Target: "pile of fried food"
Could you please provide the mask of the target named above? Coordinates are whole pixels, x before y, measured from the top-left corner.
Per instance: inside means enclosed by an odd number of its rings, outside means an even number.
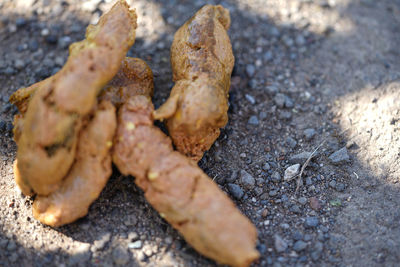
[[[87,214],[89,206],[99,195],[111,174],[113,161],[122,174],[134,176],[136,184],[144,191],[146,199],[158,211],[160,215],[182,234],[186,241],[202,254],[220,263],[235,266],[248,266],[260,256],[255,247],[258,233],[250,221],[237,210],[234,204],[196,164],[217,138],[221,128],[227,123],[228,93],[234,61],[230,40],[226,32],[230,25],[229,12],[221,6],[206,5],[182,26],[175,35],[171,50],[174,85],[169,99],[155,112],[151,99],[153,92],[153,72],[142,59],[124,57],[135,39],[136,15],[125,1],[118,1],[109,12],[102,16],[97,25],[91,25],[87,28],[86,39],[71,45],[69,58],[63,68],[53,76],[26,88],[21,88],[11,96],[10,101],[17,106],[20,112],[14,119],[14,139],[18,146],[14,170],[15,181],[25,195],[34,196],[33,215],[40,222],[55,227],[70,223]],[[173,142],[178,151],[174,151],[171,139],[152,123],[156,119],[161,120],[166,119],[166,124]]]

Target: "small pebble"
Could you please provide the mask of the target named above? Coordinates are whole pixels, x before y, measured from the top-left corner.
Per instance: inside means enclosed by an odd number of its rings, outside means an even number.
[[[242,185],[245,189],[250,190],[254,188],[255,184],[255,180],[253,176],[244,170],[241,170],[240,173],[240,181]]]
[[[15,22],[15,24],[17,27],[21,27],[25,26],[27,22],[26,22],[25,18],[21,17],[18,17]]]
[[[245,94],[245,98],[253,105],[257,102],[256,101],[254,97],[248,94]]]
[[[255,73],[256,69],[254,65],[250,64],[249,63],[246,67],[246,72],[249,77],[253,77]]]
[[[138,249],[142,248],[142,241],[140,240],[138,240],[134,242],[128,244],[128,248],[133,249]]]
[[[34,52],[38,50],[39,46],[38,42],[35,40],[31,40],[30,42],[29,40],[28,47],[31,52]]]
[[[301,164],[296,164],[291,166],[286,169],[284,175],[284,179],[285,181],[289,181],[293,179],[299,173],[300,165]]]
[[[72,39],[68,36],[64,36],[58,39],[58,47],[62,49],[64,49],[68,48],[71,43],[72,43]]]
[[[271,176],[271,180],[276,183],[281,181],[281,174],[280,176],[279,172],[275,171]]]
[[[278,106],[276,107],[283,108],[285,104],[286,96],[284,94],[278,93],[274,98],[274,103]]]
[[[258,120],[257,116],[253,115],[249,118],[248,123],[252,125],[257,125],[259,124],[259,120]]]
[[[293,246],[293,249],[297,252],[299,252],[305,249],[306,249],[307,245],[308,244],[303,241],[299,240],[298,242],[297,240]]]
[[[310,206],[312,209],[317,211],[321,209],[321,205],[319,201],[316,197],[310,197],[309,201],[310,205]]]
[[[349,157],[346,147],[344,147],[339,150],[333,153],[329,156],[330,161],[334,164],[340,164],[346,162],[348,162],[350,158]]]
[[[300,197],[298,200],[298,201],[301,205],[305,205],[307,202],[307,198],[305,197]]]
[[[317,217],[307,217],[305,220],[305,224],[304,224],[306,228],[313,228],[318,226],[319,225],[319,221]]]
[[[345,185],[342,183],[337,183],[335,189],[340,192],[343,192],[345,189]]]
[[[278,194],[278,190],[273,190],[269,191],[269,196],[274,197]]]
[[[261,120],[263,120],[267,118],[267,113],[265,111],[261,111],[259,114],[260,121]]]
[[[227,187],[231,195],[235,198],[239,200],[243,197],[244,193],[242,189],[239,185],[233,184],[228,184]]]
[[[309,129],[305,129],[304,132],[304,136],[307,141],[309,141],[315,136],[316,132],[314,129],[310,128]]]
[[[121,266],[125,265],[129,262],[130,256],[128,250],[120,246],[119,246],[115,248],[114,249],[112,252],[112,258],[115,264],[117,265],[121,265]]]
[[[301,152],[301,153],[294,155],[289,158],[289,162],[293,164],[294,163],[304,164],[311,155],[313,153],[309,152]],[[315,155],[312,156],[315,157]]]
[[[294,148],[297,146],[297,141],[294,139],[290,137],[287,137],[286,139],[286,143],[289,147],[293,149]]]
[[[286,96],[285,95],[285,99],[284,106],[287,108],[292,108],[294,107],[294,103],[292,99],[290,97]]]
[[[271,61],[273,59],[273,55],[272,54],[270,51],[268,51],[264,53],[263,58],[265,62]]]
[[[287,249],[288,245],[286,241],[277,234],[274,235],[274,240],[275,250],[279,253],[283,252]]]
[[[297,214],[301,213],[301,210],[299,206],[297,205],[293,205],[290,207],[290,211],[294,213],[298,213]]]
[[[293,114],[289,111],[281,111],[279,114],[279,119],[286,120],[287,120],[291,119],[292,115]]]

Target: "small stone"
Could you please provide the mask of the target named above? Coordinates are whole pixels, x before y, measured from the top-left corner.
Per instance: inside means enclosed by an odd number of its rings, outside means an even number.
[[[131,249],[138,249],[142,248],[142,241],[140,240],[138,240],[134,242],[128,244],[128,247]]]
[[[268,94],[273,95],[275,95],[278,91],[278,90],[277,86],[273,85],[270,85],[266,87],[265,90],[266,90]]]
[[[295,43],[299,46],[303,46],[306,42],[305,37],[304,39],[303,35],[300,34],[296,36]]]
[[[286,96],[285,95],[285,99],[284,106],[287,108],[292,108],[294,107],[294,103],[292,99],[290,97]]]
[[[289,111],[281,111],[279,114],[279,119],[286,120],[287,120],[291,119],[292,115],[293,114]]]
[[[233,183],[237,180],[238,174],[237,176],[237,171],[233,171],[230,176],[226,177],[225,180],[227,183]]]
[[[135,241],[139,239],[139,235],[135,232],[130,232],[128,235],[128,240],[131,241]]]
[[[257,102],[256,101],[254,97],[248,94],[245,94],[245,98],[253,105]]]
[[[250,64],[249,63],[246,67],[246,72],[249,77],[253,77],[255,73],[256,69],[254,65]]]
[[[51,34],[47,36],[46,37],[45,39],[48,44],[53,44],[51,45],[57,44],[58,39],[56,38],[58,37],[52,34]]]
[[[235,198],[239,200],[243,197],[244,193],[242,189],[239,185],[233,184],[228,184],[227,187],[231,195]]]
[[[305,197],[300,197],[298,200],[298,201],[301,205],[305,205],[307,202],[307,198]]]
[[[281,181],[281,174],[280,176],[279,172],[275,171],[271,176],[271,180],[274,182],[276,182],[276,183]]]
[[[329,185],[331,188],[335,188],[336,186],[336,181],[335,180],[331,180],[329,183]]]
[[[17,27],[16,24],[12,24],[8,25],[8,31],[11,33],[15,33],[17,31]]]
[[[249,85],[251,89],[256,89],[258,85],[258,81],[256,79],[252,79],[248,82],[248,86]]]
[[[293,179],[299,173],[300,165],[301,164],[296,164],[289,167],[285,170],[284,179],[285,181],[289,181]]]
[[[267,118],[267,113],[265,111],[261,111],[259,114],[260,121],[261,120],[263,120]]]
[[[113,260],[116,265],[126,265],[129,261],[130,258],[129,251],[120,246],[117,247],[113,249],[112,256]]]
[[[273,190],[269,191],[269,196],[274,197],[278,194],[278,190]]]
[[[335,189],[340,192],[343,192],[345,189],[345,185],[342,183],[337,183]]]
[[[0,121],[0,132],[4,132],[6,129],[7,123],[5,121],[1,120]]]
[[[109,242],[111,237],[111,233],[107,232],[102,236],[100,240],[98,240],[94,241],[93,245],[93,249],[94,251],[101,250],[105,247],[105,245]]]
[[[257,125],[259,124],[259,120],[258,120],[257,116],[253,115],[249,118],[248,123],[252,125]]]
[[[85,265],[83,263],[89,260],[91,256],[90,249],[90,244],[88,243],[81,243],[74,249],[73,254],[70,258],[69,261],[70,265],[76,265],[79,263]]]
[[[276,27],[271,27],[269,31],[269,34],[273,36],[274,37],[279,37],[281,33],[280,32],[278,28]]]
[[[241,170],[240,173],[240,181],[244,188],[248,190],[249,190],[253,189],[255,185],[255,181],[254,177],[244,170]]]
[[[283,239],[277,234],[274,235],[274,240],[275,250],[279,253],[283,252],[287,249],[288,245],[286,241]]]
[[[330,155],[329,158],[333,164],[340,164],[346,162],[348,162],[350,158],[349,157],[346,147],[344,147],[335,152]]]
[[[314,210],[319,211],[321,209],[321,205],[319,201],[316,197],[310,197],[309,202],[310,203],[310,207]]]
[[[124,219],[124,224],[127,226],[134,226],[136,225],[138,220],[137,220],[136,216],[130,215],[128,215],[126,219],[125,221]]]
[[[21,17],[18,17],[15,22],[15,25],[18,27],[22,27],[26,25],[26,21],[25,18]]]
[[[305,224],[304,224],[306,228],[314,228],[318,226],[319,225],[319,221],[317,217],[307,217],[305,220]]]
[[[283,42],[285,46],[290,47],[291,47],[295,44],[294,43],[293,39],[287,36],[284,36],[282,39]]]
[[[295,163],[304,164],[311,155],[313,153],[309,152],[301,152],[301,153],[294,155],[289,158],[289,163]],[[315,155],[312,156],[315,157]]]
[[[290,225],[286,223],[282,223],[280,226],[281,228],[286,230],[290,228]]]
[[[297,240],[301,240],[303,239],[303,235],[300,231],[296,230],[293,234],[293,239],[297,241]]]
[[[14,67],[19,70],[23,69],[25,67],[25,63],[24,61],[20,59],[16,59],[14,63]]]
[[[314,129],[310,128],[306,129],[304,131],[304,136],[307,141],[309,141],[315,136],[316,132]]]
[[[270,165],[266,162],[265,164],[264,162],[262,169],[265,171],[267,171],[271,169]]]
[[[313,237],[309,234],[305,234],[303,240],[307,242],[311,240],[312,238]]]
[[[34,52],[38,50],[39,46],[38,42],[35,40],[31,40],[30,42],[29,40],[28,47],[31,52]]]
[[[19,257],[17,252],[13,252],[9,258],[10,262],[14,262],[13,263],[17,261]]]
[[[285,104],[286,96],[283,94],[279,93],[274,97],[274,101],[275,103],[279,108],[283,108]]]
[[[17,248],[16,243],[12,240],[11,239],[8,243],[7,248],[8,251],[13,251]]]
[[[299,240],[298,242],[297,240],[293,246],[293,249],[297,252],[299,252],[305,249],[306,249],[307,245],[308,244],[303,241]]]
[[[2,72],[6,75],[12,75],[16,73],[15,69],[9,66]]]
[[[293,205],[290,207],[290,211],[294,213],[298,213],[297,214],[301,213],[301,210],[299,206],[297,205]]]
[[[269,212],[268,209],[264,209],[261,213],[261,216],[265,218],[265,216],[266,218]]]
[[[268,51],[264,53],[263,58],[265,62],[271,61],[273,59],[273,55],[272,54],[270,51]]]
[[[41,35],[41,36],[45,36],[44,37],[49,35],[50,33],[49,29],[45,28],[43,30],[42,28]]]
[[[294,148],[297,146],[297,141],[294,139],[290,137],[287,137],[286,139],[286,143],[289,147],[293,149]]]
[[[28,48],[28,44],[24,43],[23,44],[19,44],[17,47],[17,51],[20,52],[24,51]]]
[[[58,39],[58,47],[62,49],[64,49],[68,48],[71,43],[72,43],[72,39],[68,36],[64,36]]]

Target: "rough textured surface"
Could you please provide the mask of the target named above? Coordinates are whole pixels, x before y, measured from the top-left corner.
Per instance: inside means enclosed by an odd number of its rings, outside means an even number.
[[[135,12],[129,10],[129,6],[123,1],[118,1],[108,13],[101,17],[97,25],[91,25],[87,28],[85,40],[70,45],[70,55],[64,67],[55,75],[26,89],[22,92],[11,96],[10,101],[23,109],[18,103],[25,100],[26,92],[34,91],[22,120],[18,119],[16,123],[19,132],[16,141],[18,146],[16,167],[19,173],[19,183],[25,194],[30,195],[32,191],[42,195],[47,195],[58,189],[61,181],[68,171],[75,157],[76,148],[79,132],[82,126],[82,120],[93,108],[97,101],[96,97],[99,92],[113,77],[117,72],[126,53],[135,40],[136,18]]]
[[[221,6],[205,5],[175,33],[174,40],[171,47],[171,62],[173,73],[173,79],[176,83],[172,89],[169,99],[154,113],[155,119],[167,119],[167,125],[169,133],[177,150],[197,161],[201,159],[205,151],[209,149],[220,134],[220,128],[226,125],[228,118],[227,114],[228,108],[228,93],[230,86],[230,79],[234,64],[234,58],[231,45],[227,31],[230,25],[229,11]]]
[[[167,221],[184,236],[185,240],[199,252],[221,263],[233,266],[249,266],[251,262],[257,259],[259,255],[255,248],[257,236],[256,230],[249,220],[238,211],[233,203],[206,174],[188,158],[174,151],[169,138],[153,125],[153,106],[149,98],[150,88],[141,96],[141,92],[128,92],[131,96],[121,107],[118,112],[118,124],[113,151],[113,160],[122,174],[135,176],[135,182],[144,192],[146,198],[153,207],[159,212],[161,217]]]
[[[33,206],[33,216],[43,223],[55,227],[70,223],[86,215],[90,206],[93,202],[100,194],[112,172],[110,150],[115,132],[116,128],[116,110],[110,102],[104,101],[100,103],[93,116],[79,135],[79,138],[75,160],[67,175],[63,180],[59,189],[47,196],[37,196],[34,201]]]
[[[212,4],[221,4],[230,11],[232,20],[229,33],[235,56],[235,64],[230,92],[229,122],[221,131],[221,135],[199,163],[201,167],[232,199],[234,194],[228,190],[234,184],[240,197],[234,201],[241,211],[256,225],[259,236],[258,248],[262,258],[252,266],[398,266],[400,238],[399,213],[400,199],[398,157],[398,100],[400,69],[400,56],[398,52],[400,7],[398,1],[339,0],[333,1],[311,0],[304,1],[218,0]],[[132,181],[132,177],[123,177],[116,170],[99,197],[91,206],[88,215],[74,223],[55,229],[44,226],[31,217],[32,199],[21,195],[13,179],[12,167],[17,147],[12,140],[12,119],[16,111],[8,102],[9,96],[17,89],[48,77],[63,65],[69,53],[64,41],[74,42],[84,38],[84,30],[89,22],[93,23],[114,4],[107,1],[62,1],[2,0],[0,11],[0,178],[0,263],[7,266],[53,266],[112,266],[114,262],[113,251],[128,248],[128,254],[117,255],[117,261],[129,256],[129,266],[218,266],[194,251],[183,239],[147,202],[142,191]],[[154,72],[155,89],[154,102],[157,108],[167,99],[173,85],[169,56],[174,32],[207,1],[202,0],[184,1],[180,0],[170,1],[136,0],[131,2],[138,15],[137,41],[127,55],[144,58]],[[291,165],[305,162],[307,155],[302,155],[300,161],[290,162],[290,158],[303,152],[311,152],[326,139],[305,170],[301,189],[295,195],[296,181],[284,182],[284,170]],[[340,165],[333,165],[327,157],[346,145],[351,161]],[[251,191],[241,187],[240,170],[245,170],[256,179],[256,185]],[[277,253],[274,242],[276,233],[287,243],[286,251]],[[278,93],[291,98],[294,108],[286,108],[286,101],[275,103],[274,98]],[[312,228],[304,228],[307,217],[318,217],[319,225]],[[311,128],[317,132],[311,140],[305,140],[304,131]],[[293,245],[300,240],[308,245],[305,249],[296,252]],[[257,116],[259,125],[248,124],[250,116]],[[297,142],[293,149],[287,141],[288,136]],[[292,116],[288,120],[280,116],[283,111]],[[142,244],[138,249],[131,245],[138,241]]]

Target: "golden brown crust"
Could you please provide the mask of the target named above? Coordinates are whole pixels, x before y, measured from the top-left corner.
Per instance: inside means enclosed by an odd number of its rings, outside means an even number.
[[[17,104],[22,112],[26,111],[23,122],[19,119],[19,132],[17,140],[18,149],[17,153],[18,167],[21,179],[35,192],[42,195],[47,195],[56,190],[60,182],[68,171],[75,157],[76,147],[79,132],[82,126],[82,122],[87,114],[92,111],[97,99],[97,95],[103,86],[116,74],[127,51],[134,41],[136,25],[136,15],[134,11],[130,10],[125,1],[118,1],[109,12],[102,16],[97,25],[88,27],[86,34],[86,40],[70,45],[70,55],[64,67],[55,75],[41,82],[23,90],[13,95],[10,100]],[[27,110],[22,103],[30,97]]]
[[[219,135],[219,129],[227,124],[228,94],[230,83],[230,78],[234,63],[234,59],[229,38],[226,32],[230,24],[229,11],[220,6],[205,5],[176,32],[171,49],[171,61],[173,72],[173,78],[176,83],[171,92],[170,98],[154,113],[155,119],[167,119],[167,127],[175,145],[179,151],[197,161],[203,156],[204,151],[208,150]]]
[[[236,209],[233,203],[201,170],[198,166],[189,159],[177,152],[173,151],[172,145],[169,138],[153,125],[152,115],[153,107],[147,96],[134,96],[120,108],[118,116],[118,124],[113,153],[113,161],[124,175],[132,175],[136,177],[135,182],[144,190],[146,198],[159,213],[164,218],[183,235],[186,241],[202,254],[215,260],[220,263],[235,266],[249,266],[249,264],[260,256],[255,248],[257,236],[256,230],[249,220]]]
[[[90,119],[88,123],[79,136],[79,141],[75,161],[64,180],[63,180],[59,189],[46,196],[38,196],[35,200],[33,206],[33,214],[35,218],[45,224],[56,227],[75,221],[77,219],[86,215],[90,205],[100,194],[112,172],[110,151],[116,127],[116,117],[114,105],[107,101],[102,101],[96,110],[94,117]]]

